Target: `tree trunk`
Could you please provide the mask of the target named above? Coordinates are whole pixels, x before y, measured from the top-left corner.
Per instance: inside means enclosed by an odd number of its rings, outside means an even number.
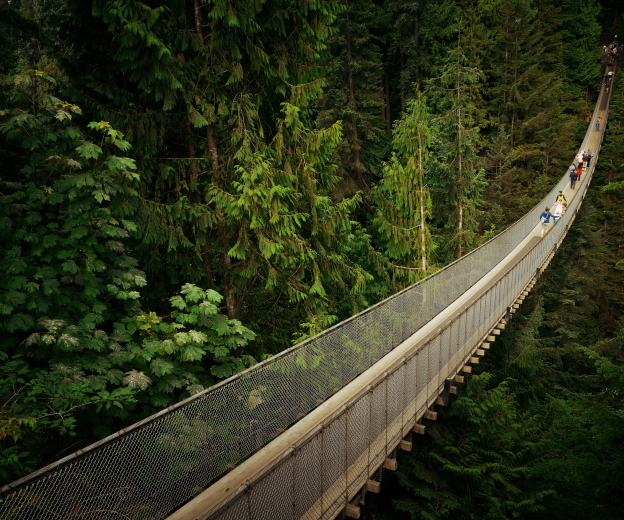
[[[461,136],[461,130],[462,126],[461,113],[461,93],[459,81],[460,79],[460,64],[458,58],[457,65],[457,108],[457,134],[458,156],[458,204],[459,208],[458,231],[458,258],[461,258],[462,254],[462,244],[463,238],[462,234],[463,230],[463,183],[462,159]],[[461,32],[458,37],[458,47],[460,44]]]
[[[202,259],[204,267],[204,272],[207,279],[208,286],[214,286],[210,252],[208,245],[208,240],[206,237],[206,241],[201,245]],[[214,125],[209,125],[207,132],[207,140],[212,158],[213,168],[215,171],[215,178],[219,170],[219,163],[217,150],[214,139]],[[201,23],[199,13],[200,8],[198,0],[194,0],[194,11],[195,25],[198,39],[202,48],[205,52],[205,43],[201,27]],[[199,177],[196,166],[191,168],[191,178],[195,177],[195,184]],[[202,202],[202,198],[198,191],[194,200],[200,205]],[[229,274],[224,271],[224,286],[227,285],[226,280]],[[222,216],[220,220],[219,237],[221,238],[222,232],[221,226]],[[228,256],[228,261],[223,264],[228,266],[230,261]],[[207,62],[204,60],[204,67],[207,67]]]
[[[415,79],[417,84],[419,84],[419,24],[418,7],[415,10],[415,25],[414,29],[415,51]]]
[[[386,107],[387,129],[388,132],[390,132],[392,128],[392,122],[390,106],[390,95],[389,84],[388,73],[386,69],[384,73],[385,79],[385,87]]]
[[[404,79],[404,56],[403,51],[402,49],[400,54],[401,62],[401,109],[404,114],[406,109],[405,102]]]
[[[217,226],[219,239],[222,249],[221,258],[220,258],[223,275],[223,283],[225,295],[227,314],[230,319],[236,318],[237,314],[237,305],[234,286],[231,281],[231,259],[228,254],[229,248],[224,212],[221,208],[218,213],[218,221]],[[214,172],[213,183],[217,187],[220,172],[220,168],[218,152],[214,136],[214,125],[208,125],[207,130],[207,136],[209,151],[211,155]]]
[[[199,9],[200,9],[198,0],[194,0],[194,13],[196,29],[199,40],[202,48],[206,47],[205,46],[204,43],[203,34],[201,29],[201,25],[199,15]]]
[[[346,14],[347,26],[347,36],[346,41],[347,45],[348,63],[349,93],[349,101],[354,108],[352,116],[352,134],[354,154],[354,164],[358,181],[361,187],[366,187],[366,184],[363,178],[363,169],[360,158],[360,147],[358,142],[357,121],[355,110],[355,100],[353,76],[352,66],[351,64],[352,60],[350,40],[350,34],[348,8],[349,8],[348,0],[346,0],[347,16]]]
[[[380,92],[380,97],[382,102],[381,109],[381,115],[385,121],[386,119],[386,107],[385,94],[383,82],[383,76],[381,76],[379,80]]]
[[[462,254],[462,242],[463,238],[462,234],[463,230],[463,179],[462,164],[461,141],[461,108],[458,108],[458,133],[457,137],[458,141],[458,205],[459,212],[458,227],[458,258],[461,258]]]
[[[188,135],[188,153],[190,161],[190,182],[192,188],[196,185],[198,178],[198,173],[197,164],[195,160],[196,156],[196,152],[193,140],[192,131],[192,124],[190,120],[186,119],[185,123]]]
[[[422,138],[419,132],[418,141],[419,160],[418,165],[419,176],[420,196],[420,223],[421,257],[421,264],[423,275],[424,276],[427,270],[426,249],[425,243],[426,237],[425,226],[424,203],[424,186],[422,156]]]

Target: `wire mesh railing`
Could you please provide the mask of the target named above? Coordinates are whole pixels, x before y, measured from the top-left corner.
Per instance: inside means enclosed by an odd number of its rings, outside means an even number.
[[[28,476],[2,488],[1,518],[38,519],[109,518],[147,519],[164,518],[224,473],[228,465],[240,463],[406,340],[469,289],[521,243],[534,228],[543,206],[567,185],[567,172],[542,202],[507,230],[453,264],[386,300],[263,363]],[[330,518],[334,507],[344,507],[344,496],[357,487],[364,475],[387,454],[388,447],[400,436],[407,422],[419,414],[449,372],[496,319],[508,298],[554,246],[556,235],[554,228],[507,276],[472,306],[428,345],[412,357],[376,390],[364,396],[357,410],[369,409],[370,418],[362,411],[354,416],[359,422],[369,420],[367,439],[356,435],[332,445],[327,438],[345,439],[343,433],[356,427],[344,417],[314,441],[310,440],[298,460],[307,460],[323,446],[329,446],[320,467],[320,492],[301,486],[292,514],[298,517],[307,515],[308,508],[321,513],[314,518]],[[263,480],[265,495],[247,495],[249,518],[269,518],[284,489]],[[299,465],[287,461],[275,474],[288,475],[297,482],[309,482],[317,475],[297,473]],[[343,468],[330,468],[331,454],[347,450]],[[349,474],[336,500],[331,499],[334,485],[345,471]],[[561,233],[572,214],[570,210],[555,227]],[[417,382],[406,392],[406,376],[413,373]],[[588,143],[600,99],[581,148]],[[376,399],[393,404],[382,412],[375,406]],[[240,507],[233,502],[224,518]],[[363,465],[362,452],[366,443],[367,463]],[[332,506],[314,505],[319,498]],[[379,431],[389,436],[382,444]],[[247,518],[239,511],[232,518]],[[587,174],[582,187],[590,180]]]
[[[456,373],[502,317],[553,251],[555,244],[561,240],[575,212],[569,210],[550,232],[500,279],[435,336],[406,355],[398,366],[384,375],[382,379],[351,400],[338,415],[323,423],[320,429],[276,458],[276,463],[269,465],[238,488],[219,508],[198,518],[213,520],[239,520],[284,519],[331,520],[352,501],[389,457],[440,393],[445,378]],[[580,194],[590,180],[588,175],[579,189]],[[182,511],[174,519],[187,518]]]

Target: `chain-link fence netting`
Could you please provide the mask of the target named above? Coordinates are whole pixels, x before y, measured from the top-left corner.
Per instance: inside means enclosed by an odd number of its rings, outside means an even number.
[[[246,504],[259,500],[260,493],[273,498],[279,493],[278,507],[273,503],[270,510],[279,518],[331,520],[350,503],[357,504],[360,490],[365,489],[368,481],[377,478],[378,470],[393,455],[402,438],[411,436],[412,428],[422,416],[426,404],[431,404],[438,395],[446,377],[455,375],[470,356],[508,311],[540,267],[544,267],[565,235],[590,179],[588,173],[575,195],[569,210],[556,225],[504,274],[433,338],[409,354],[399,366],[387,374],[380,382],[353,399],[343,412],[326,425],[313,437],[294,447],[281,462],[267,468],[245,483],[240,494],[221,504],[208,518],[212,520],[230,519],[233,508],[243,510]],[[427,390],[422,381],[427,380],[430,384],[434,383]],[[249,514],[251,520],[266,516]],[[303,497],[313,487],[315,492]],[[439,379],[441,369],[444,373],[444,379]]]
[[[542,202],[507,230],[453,264],[379,304],[298,345],[273,358],[93,446],[87,448],[2,489],[1,518],[44,520],[59,519],[163,519],[226,472],[227,466],[244,460],[378,361],[451,304],[512,252],[534,229],[542,209],[568,182],[567,172]],[[379,466],[440,391],[446,377],[456,371],[492,327],[542,263],[566,229],[591,175],[587,174],[562,220],[512,269],[399,368],[362,397],[330,425],[286,458],[247,493],[238,494],[218,515],[219,519],[333,518]],[[593,135],[592,130],[600,103],[600,99],[581,148],[585,149]]]

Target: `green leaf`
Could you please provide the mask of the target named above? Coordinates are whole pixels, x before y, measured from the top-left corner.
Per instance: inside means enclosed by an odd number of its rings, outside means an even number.
[[[185,345],[181,350],[180,356],[180,360],[186,362],[199,361],[205,354],[204,350],[194,345]]]
[[[156,376],[161,377],[172,373],[174,368],[174,363],[163,358],[156,358],[151,362],[150,367],[151,372]]]
[[[176,295],[169,299],[173,307],[183,310],[186,308],[186,303],[183,298],[179,295]]]
[[[213,365],[210,370],[213,375],[221,379],[229,377],[233,375],[235,366],[233,363],[225,363],[220,365]]]
[[[98,146],[92,143],[86,142],[77,147],[76,150],[81,157],[88,159],[96,159],[103,153],[102,149]]]

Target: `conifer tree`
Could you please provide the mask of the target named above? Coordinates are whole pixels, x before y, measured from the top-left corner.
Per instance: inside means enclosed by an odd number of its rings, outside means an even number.
[[[478,225],[477,217],[483,189],[483,173],[478,167],[478,161],[476,150],[479,128],[475,126],[474,116],[476,109],[473,101],[470,96],[470,86],[479,81],[482,72],[468,65],[462,46],[462,19],[455,26],[457,37],[457,45],[448,51],[437,77],[431,79],[428,85],[428,91],[440,115],[436,121],[440,138],[437,144],[435,170],[436,188],[440,194],[440,204],[449,214],[445,221],[449,240],[458,258],[475,245]]]
[[[394,150],[390,159],[383,167],[383,176],[378,184],[371,192],[371,198],[376,204],[376,212],[373,222],[380,235],[380,241],[383,245],[385,254],[400,265],[394,265],[394,272],[407,277],[410,283],[427,275],[428,267],[428,259],[431,255],[432,243],[431,237],[426,221],[431,215],[431,199],[429,190],[425,181],[425,165],[428,160],[428,151],[432,137],[429,112],[426,105],[426,97],[418,90],[417,96],[407,101],[407,112],[395,124],[392,143]]]
[[[332,125],[338,120],[342,121],[344,138],[338,149],[340,173],[345,178],[355,177],[358,189],[368,190],[370,179],[369,167],[367,163],[367,151],[380,142],[385,123],[379,114],[384,106],[380,94],[380,81],[383,71],[379,49],[371,30],[376,24],[377,9],[371,0],[344,0],[344,11],[339,14],[336,20],[336,32],[329,42],[328,49],[332,57],[325,80],[326,84],[323,95],[318,100],[318,121],[321,127],[326,128]]]
[[[449,411],[439,416],[426,438],[415,444],[416,449],[402,458],[396,480],[410,493],[393,500],[397,509],[408,512],[412,519],[441,519],[456,516],[467,518],[507,518],[516,515],[527,515],[543,511],[543,501],[553,493],[545,480],[535,478],[532,467],[546,449],[539,423],[535,418],[519,411],[516,397],[505,382],[493,388],[489,387],[492,376],[484,373],[480,376],[472,376],[464,394],[455,401]]]
[[[391,30],[389,36],[389,55],[394,64],[399,64],[399,87],[401,103],[401,111],[405,112],[408,99],[417,92],[412,88],[416,85],[423,84],[430,75],[435,59],[441,50],[442,45],[440,39],[442,29],[448,21],[448,11],[440,0],[413,0],[407,1],[387,0],[386,8],[391,24]]]

